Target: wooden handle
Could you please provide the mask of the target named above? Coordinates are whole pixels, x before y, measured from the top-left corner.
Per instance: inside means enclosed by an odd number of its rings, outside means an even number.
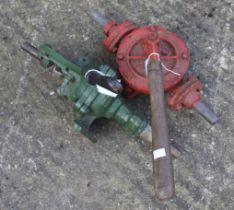
[[[150,91],[151,111],[152,138],[152,142],[153,164],[154,186],[155,187],[156,195],[160,200],[170,199],[174,195],[175,191],[173,170],[172,161],[168,136],[168,128],[166,118],[165,108],[164,101],[164,93],[163,80],[161,68],[161,62],[153,60],[149,62],[148,75]]]

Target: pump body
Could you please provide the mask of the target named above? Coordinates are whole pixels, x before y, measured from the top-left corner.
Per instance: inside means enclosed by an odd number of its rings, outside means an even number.
[[[130,21],[125,21],[121,23],[117,23],[114,19],[108,20],[93,9],[90,14],[103,28],[105,36],[103,43],[105,48],[110,52],[116,54],[116,60],[119,66],[119,71],[125,82],[124,94],[128,98],[132,98],[139,94],[149,94],[149,89],[147,75],[146,77],[144,63],[148,56],[153,52],[160,54],[162,66],[164,90],[170,93],[167,99],[168,103],[172,110],[177,111],[181,110],[182,108],[195,109],[207,120],[212,124],[217,122],[218,118],[201,100],[201,96],[202,82],[195,76],[191,76],[187,81],[183,81],[189,67],[190,59],[188,48],[182,39],[162,26],[148,26],[138,27]],[[153,46],[152,50],[148,48],[149,42]]]
[[[83,68],[69,61],[50,47],[48,44],[42,44],[38,49],[27,43],[21,47],[26,51],[38,59],[43,67],[47,68],[55,64],[57,71],[61,72],[61,79],[62,83],[60,87],[58,88],[58,92],[61,96],[65,96],[69,99],[74,103],[74,108],[76,117],[75,122],[75,128],[86,136],[93,141],[96,141],[89,133],[88,129],[92,122],[97,118],[105,117],[106,118],[113,118],[125,128],[129,133],[133,135],[138,136],[148,127],[148,123],[135,114],[125,105],[120,96],[116,95],[112,96],[100,93],[96,85],[89,84],[87,80],[84,76],[86,72]],[[105,65],[101,65],[98,70],[94,71],[99,71],[104,75],[109,77],[116,78],[116,72],[112,70],[109,66]]]

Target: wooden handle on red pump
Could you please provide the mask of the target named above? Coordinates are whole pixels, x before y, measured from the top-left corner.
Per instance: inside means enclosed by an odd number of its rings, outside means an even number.
[[[164,97],[163,78],[161,68],[161,60],[150,60],[148,67],[148,77],[150,90],[151,112],[152,137],[152,145],[153,167],[153,174],[154,184],[156,195],[160,200],[164,200],[169,199],[174,195],[175,191],[173,170],[171,153],[170,152],[170,147],[168,135],[168,129],[166,117],[164,101]]]

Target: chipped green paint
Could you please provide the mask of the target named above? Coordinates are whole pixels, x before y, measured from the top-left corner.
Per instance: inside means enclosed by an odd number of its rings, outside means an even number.
[[[62,82],[61,86],[59,87],[59,91],[60,95],[65,96],[69,99],[74,103],[74,110],[76,113],[75,128],[94,142],[96,142],[95,138],[90,135],[88,129],[91,123],[97,118],[103,118],[113,119],[123,126],[123,128],[131,134],[135,136],[139,136],[147,126],[147,122],[135,114],[124,104],[123,100],[119,96],[113,97],[99,93],[96,86],[89,84],[86,80],[84,76],[86,71],[79,66],[71,62],[65,58],[60,54],[53,49],[49,44],[43,44],[39,46],[37,55],[35,56],[41,61],[41,65],[46,68],[50,67],[54,65],[58,71],[62,74],[61,78]],[[101,65],[98,70],[108,76],[116,77],[116,72],[106,65]]]

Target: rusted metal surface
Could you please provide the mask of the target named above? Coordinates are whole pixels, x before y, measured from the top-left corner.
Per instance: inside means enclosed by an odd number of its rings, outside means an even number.
[[[150,143],[151,145],[152,143],[152,129],[150,125],[148,126],[147,126],[145,130],[140,134],[140,137],[144,140]],[[178,147],[177,149],[177,145],[170,145],[170,151],[172,156],[176,158],[179,158],[180,154],[181,156],[181,151],[180,151]]]
[[[30,43],[26,42],[22,44],[21,47],[21,48],[32,56],[37,59],[39,59],[38,56],[38,49],[31,45]]]
[[[164,93],[162,76],[161,65],[160,61],[151,60],[149,64],[148,70],[149,86],[150,90],[151,112],[152,137],[153,168],[154,184],[156,195],[161,200],[169,199],[173,196],[175,191],[173,170],[172,159],[170,153],[170,148],[168,134],[168,129],[164,104]]]

